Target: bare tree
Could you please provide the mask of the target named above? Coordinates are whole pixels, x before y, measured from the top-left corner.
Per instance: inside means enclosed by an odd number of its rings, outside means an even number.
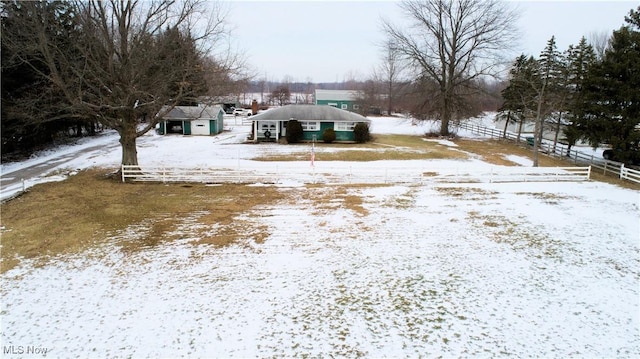
[[[595,52],[597,59],[601,59],[604,57],[605,51],[609,48],[609,44],[611,36],[611,33],[605,30],[599,31],[593,31],[588,34],[587,38],[589,43]]]
[[[387,40],[382,47],[383,55],[383,60],[379,67],[378,74],[379,80],[385,83],[387,95],[387,108],[388,116],[392,114],[394,107],[394,102],[396,95],[396,90],[405,67],[402,61],[401,54],[395,46]]]
[[[211,95],[209,85],[221,83],[235,70],[239,70],[239,58],[228,51],[229,47],[222,46],[227,34],[224,21],[224,15],[214,3],[197,0],[176,1],[172,0],[89,1],[73,1],[74,14],[80,37],[74,45],[74,51],[63,51],[47,36],[45,21],[34,16],[22,25],[30,32],[29,46],[36,48],[40,56],[38,63],[30,62],[31,66],[36,72],[44,66],[47,70],[40,73],[53,86],[61,91],[68,110],[77,116],[98,121],[103,125],[117,130],[120,136],[123,165],[138,165],[136,139],[154,127],[158,120],[173,107],[182,103],[192,103],[198,96]],[[24,39],[15,39],[11,46],[25,46]],[[24,2],[21,6],[31,6],[37,14],[37,3]]]
[[[373,79],[365,81],[359,86],[359,90],[352,92],[354,97],[355,102],[359,108],[355,111],[364,116],[371,114],[379,114],[380,102],[380,85],[382,84]]]
[[[285,83],[278,86],[269,96],[269,104],[274,103],[278,105],[278,106],[282,106],[290,104],[291,100],[291,94],[289,84]]]
[[[401,3],[400,7],[411,21],[411,26],[405,29],[384,21],[383,28],[394,48],[408,60],[416,71],[417,77],[430,79],[437,83],[438,89],[436,112],[441,121],[441,135],[449,135],[449,123],[456,115],[456,102],[465,99],[459,95],[466,93],[464,88],[472,86],[475,79],[486,76],[496,76],[503,68],[504,60],[501,55],[516,43],[517,33],[515,26],[517,18],[515,12],[504,3],[498,0],[408,0]]]

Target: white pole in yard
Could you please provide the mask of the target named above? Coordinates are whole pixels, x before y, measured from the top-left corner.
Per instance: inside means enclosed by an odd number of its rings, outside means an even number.
[[[316,137],[315,133],[312,137],[312,143],[311,152],[310,163],[312,168],[316,167],[315,166],[315,145]]]
[[[312,174],[313,181],[314,185],[316,182],[315,163],[315,148],[316,134],[312,135],[312,144],[310,158],[310,163],[312,170]]]

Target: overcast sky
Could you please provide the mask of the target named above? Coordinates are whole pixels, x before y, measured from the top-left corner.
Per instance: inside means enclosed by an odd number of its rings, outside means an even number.
[[[229,11],[228,20],[233,29],[233,38],[239,48],[245,52],[250,66],[258,73],[258,77],[276,81],[287,78],[291,81],[312,82],[341,82],[350,78],[363,79],[370,77],[374,67],[380,64],[381,53],[377,44],[384,40],[380,19],[385,18],[394,23],[402,23],[402,17],[396,1],[304,1],[252,1],[234,0],[228,3]],[[611,32],[624,24],[624,17],[639,5],[637,1],[510,1],[522,14],[518,23],[522,36],[519,52],[536,56],[542,51],[551,36],[555,34],[559,50],[563,51],[571,44],[577,44],[581,37],[596,32]]]

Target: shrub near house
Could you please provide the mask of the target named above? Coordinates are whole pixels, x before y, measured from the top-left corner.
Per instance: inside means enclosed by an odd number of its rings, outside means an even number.
[[[303,129],[301,123],[296,120],[289,120],[286,126],[286,138],[288,143],[297,143],[301,141],[303,137]]]
[[[369,124],[364,122],[358,122],[354,127],[354,140],[358,143],[364,143],[370,141],[371,139]]]
[[[336,139],[336,133],[333,128],[328,128],[324,130],[323,135],[323,142],[327,143],[331,143],[335,141]]]

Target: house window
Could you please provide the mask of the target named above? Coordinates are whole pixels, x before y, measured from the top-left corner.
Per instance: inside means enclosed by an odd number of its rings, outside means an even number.
[[[353,131],[355,126],[355,122],[337,122],[334,124],[336,132],[337,131]]]
[[[337,109],[338,105],[337,103],[330,103],[332,102],[328,103],[329,106],[336,107]]]
[[[264,121],[262,122],[261,123],[261,130],[263,131],[267,131],[267,130],[271,131],[275,131],[276,127],[276,122],[274,121]]]
[[[356,104],[354,104],[353,107],[353,109],[357,111],[358,110],[360,109],[360,106]]]
[[[320,127],[320,126],[319,122],[308,122],[302,121],[301,124],[303,131],[318,131]]]
[[[346,104],[342,104],[341,107],[341,109],[346,110],[348,109],[348,105]]]

